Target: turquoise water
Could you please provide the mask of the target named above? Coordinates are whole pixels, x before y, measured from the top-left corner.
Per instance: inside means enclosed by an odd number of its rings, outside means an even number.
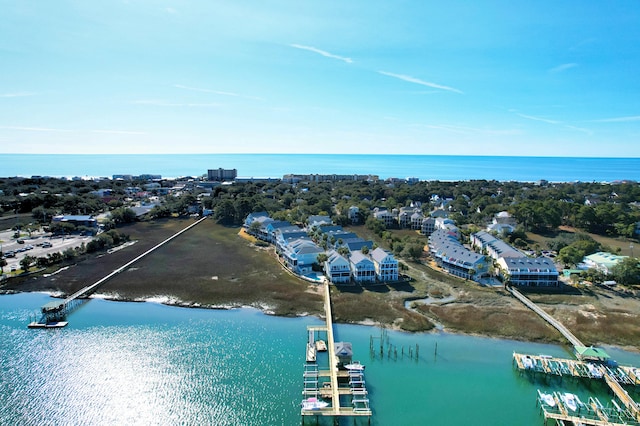
[[[281,318],[264,315],[252,309],[221,311],[170,307],[152,303],[111,302],[97,299],[86,303],[69,317],[69,327],[56,330],[28,330],[29,317],[50,298],[42,294],[0,295],[0,424],[43,425],[73,424],[184,425],[296,425],[301,423],[299,409],[307,325],[321,323],[317,318]],[[367,365],[366,378],[373,414],[372,425],[535,425],[544,424],[536,406],[536,389],[566,389],[585,397],[595,394],[603,401],[609,400],[604,389],[595,383],[587,387],[571,380],[533,382],[512,368],[512,351],[569,356],[562,347],[448,334],[415,334],[388,332],[388,344],[397,348],[398,357],[376,354],[369,352],[371,337],[378,352],[380,329],[364,326],[336,325],[336,339],[353,342],[354,357]],[[619,362],[640,365],[640,355],[609,349]],[[419,349],[419,360],[408,358],[408,348]]]
[[[383,178],[396,177],[400,178],[417,177],[423,180],[441,180],[446,181],[480,179],[504,181],[537,181],[543,179],[554,182],[640,180],[640,158],[589,158],[533,157],[467,156],[393,155],[291,154],[200,154],[100,155],[0,154],[1,176],[103,176],[110,177],[116,174],[158,174],[163,177],[194,176],[206,175],[208,169],[236,169],[241,177],[281,177],[288,173],[311,174],[373,174]]]

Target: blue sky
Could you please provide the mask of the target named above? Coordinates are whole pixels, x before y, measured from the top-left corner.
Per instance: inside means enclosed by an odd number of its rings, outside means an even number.
[[[390,1],[367,0],[151,1],[122,0],[30,1],[0,0],[0,153],[359,153],[640,157],[640,3],[636,1],[436,1],[424,0]]]

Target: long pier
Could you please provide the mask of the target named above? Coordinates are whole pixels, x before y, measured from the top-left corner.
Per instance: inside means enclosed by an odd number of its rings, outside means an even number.
[[[319,369],[317,364],[308,362],[305,366],[303,396],[314,398],[320,397],[332,400],[331,405],[324,407],[302,408],[301,412],[303,424],[305,416],[358,417],[366,416],[370,419],[372,412],[370,408],[364,381],[364,371],[342,370],[338,368],[338,360],[333,329],[332,315],[329,284],[323,284],[325,320],[327,324],[320,326],[307,326],[309,333],[326,332],[328,357],[328,369]],[[350,405],[342,405],[340,396],[351,396]],[[325,382],[320,386],[321,378]]]
[[[34,323],[28,324],[32,328],[42,328],[49,322],[62,320],[68,313],[68,307],[76,300],[87,296],[92,293],[109,279],[125,270],[133,264],[156,250],[169,242],[183,233],[194,227],[206,219],[206,217],[204,217],[171,236],[145,252],[109,274],[98,281],[79,290],[62,300],[54,301],[48,303],[42,306],[41,311],[43,315],[44,322]]]
[[[567,368],[571,375],[575,377],[583,377],[603,379],[629,413],[631,417],[640,423],[640,405],[631,398],[621,384],[634,385],[640,384],[640,369],[627,367],[628,371],[616,366],[617,372],[605,365],[588,363],[584,364],[579,361],[569,360],[561,360],[552,358],[547,361],[541,360],[537,356],[513,354],[519,369],[537,371],[539,367],[543,373],[562,375],[563,368]],[[514,288],[508,288],[511,294],[536,313],[556,329],[576,348],[586,346],[563,325]],[[558,370],[554,369],[549,365],[554,362],[558,364]],[[534,367],[530,368],[527,359],[535,362]]]

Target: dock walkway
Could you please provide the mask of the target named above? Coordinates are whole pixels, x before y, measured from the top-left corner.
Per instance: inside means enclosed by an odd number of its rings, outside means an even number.
[[[507,287],[508,291],[515,297],[532,310],[560,332],[574,347],[580,346],[582,347],[586,346],[563,325],[558,321],[539,307],[525,296],[517,290],[511,287]]]
[[[329,285],[325,283],[323,288],[325,317],[326,325],[320,326],[308,326],[307,330],[311,332],[326,332],[328,356],[328,369],[320,369],[316,363],[305,365],[303,396],[308,397],[320,397],[331,399],[331,405],[323,408],[301,409],[304,424],[304,416],[322,416],[343,417],[366,416],[370,418],[372,414],[365,386],[363,371],[346,371],[338,368],[333,329],[332,315]],[[341,405],[340,395],[351,397],[351,405]],[[321,386],[321,378],[330,379]],[[347,384],[340,387],[340,381]]]
[[[572,376],[604,379],[607,385],[629,412],[633,418],[640,422],[640,405],[631,398],[620,383],[639,385],[639,369],[629,368],[625,369],[617,368],[615,372],[608,367],[601,364],[590,368],[589,363],[581,363],[580,361],[566,360],[557,364],[558,370],[554,370],[546,361],[534,356],[525,355],[517,357],[513,354],[519,369],[543,372],[549,374],[558,374],[558,371],[570,371]],[[514,288],[508,287],[511,294],[536,313],[561,333],[575,348],[586,346],[578,339],[563,325]],[[535,363],[533,367],[529,368],[525,357]]]
[[[114,271],[98,281],[79,290],[62,300],[50,302],[41,307],[41,311],[46,323],[58,320],[66,316],[68,312],[68,307],[76,300],[87,296],[92,293],[109,279],[125,270],[133,264],[156,250],[169,242],[183,233],[194,227],[207,218],[205,216],[197,221],[171,236]]]

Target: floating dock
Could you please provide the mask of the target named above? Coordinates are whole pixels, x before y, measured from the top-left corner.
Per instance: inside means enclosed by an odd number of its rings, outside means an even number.
[[[555,392],[546,394],[538,390],[538,402],[545,420],[545,425],[548,419],[555,420],[557,425],[572,425],[613,426],[632,425],[639,426],[640,422],[635,418],[632,413],[622,407],[613,400],[606,406],[594,397],[590,397],[586,403],[580,400],[578,396],[570,393]]]
[[[307,362],[304,366],[303,381],[304,385],[302,393],[304,398],[301,411],[303,425],[306,417],[312,416],[347,417],[368,417],[369,423],[372,413],[367,396],[368,392],[365,386],[364,370],[353,371],[339,368],[333,331],[329,284],[324,284],[325,314],[326,325],[318,326],[308,326],[309,339],[306,344],[307,350]],[[316,333],[326,333],[326,339],[325,346],[328,353],[328,365],[320,368],[316,362],[317,346]],[[309,362],[310,348],[313,348],[314,360]],[[330,401],[325,407],[325,400]],[[322,348],[322,344],[317,345]]]
[[[513,352],[514,365],[521,371],[531,373],[537,373],[586,379],[603,380],[620,402],[625,416],[630,417],[634,423],[619,423],[622,424],[640,424],[640,406],[635,402],[621,385],[632,386],[640,386],[640,369],[627,366],[613,366],[594,362],[557,358],[546,355],[527,355]],[[545,418],[561,419],[554,414],[548,414],[545,410]],[[586,423],[582,424],[599,425],[612,425],[617,423]],[[618,403],[612,400],[613,405],[618,407]],[[569,414],[560,413],[565,416]],[[565,418],[564,420],[573,421]],[[601,417],[599,421],[603,421]]]

